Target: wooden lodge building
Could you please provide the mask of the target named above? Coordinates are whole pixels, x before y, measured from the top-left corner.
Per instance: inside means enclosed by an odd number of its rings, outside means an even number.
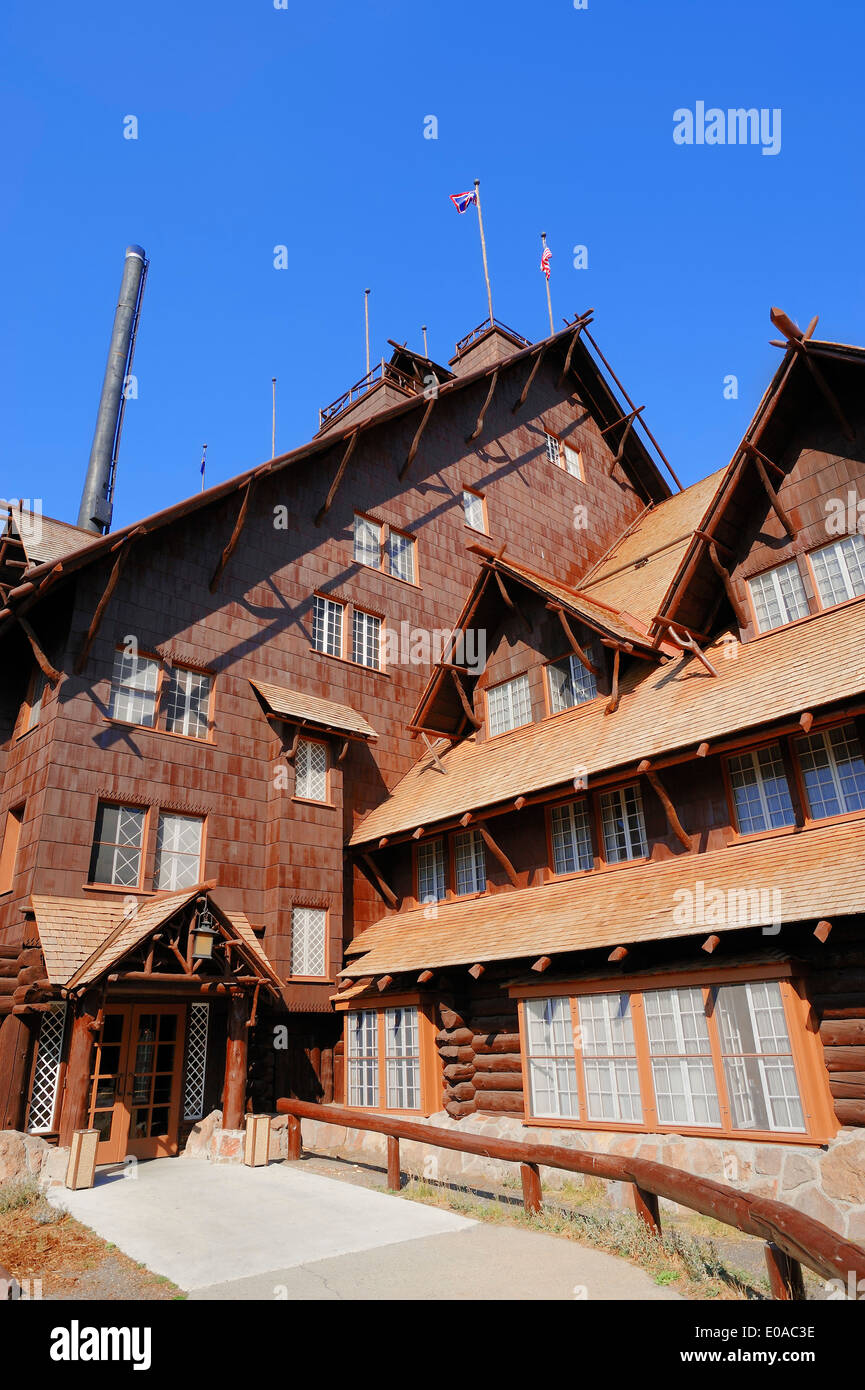
[[[215,1109],[228,1132],[285,1096],[429,1116],[435,1122],[651,1157],[788,1200],[855,1240],[865,1241],[865,502],[865,349],[811,339],[778,313],[784,356],[730,465],[672,494],[655,441],[592,337],[588,314],[538,345],[491,321],[463,339],[447,369],[403,348],[323,412],[312,442],[140,522],[100,537],[11,506],[0,546],[0,1124],[66,1145],[76,1127],[97,1127],[102,1161],[176,1153]]]

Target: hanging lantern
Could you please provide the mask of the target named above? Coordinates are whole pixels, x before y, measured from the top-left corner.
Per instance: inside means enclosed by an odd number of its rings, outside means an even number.
[[[212,959],[214,943],[219,934],[216,920],[205,900],[204,905],[198,909],[193,923],[191,927],[192,939],[192,955],[195,960]]]

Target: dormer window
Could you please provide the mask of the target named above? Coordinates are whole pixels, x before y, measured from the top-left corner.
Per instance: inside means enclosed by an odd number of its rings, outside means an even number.
[[[515,678],[495,686],[487,691],[488,733],[492,736],[520,727],[533,721],[528,674],[523,674]]]
[[[574,653],[562,660],[548,664],[546,669],[551,713],[556,714],[592,699],[597,695],[597,686],[595,677]]]
[[[807,596],[797,562],[794,560],[766,571],[748,581],[759,632],[765,632],[807,616],[809,612]]]
[[[821,604],[825,608],[865,594],[865,536],[857,533],[814,551],[810,556]]]

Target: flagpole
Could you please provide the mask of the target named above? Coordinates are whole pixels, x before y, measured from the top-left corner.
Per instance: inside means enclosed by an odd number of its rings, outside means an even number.
[[[206,442],[203,446],[203,450],[201,464],[201,491],[205,491],[205,472],[207,444]]]
[[[368,308],[370,289],[366,288],[364,292],[365,330],[366,354],[366,374],[368,377],[370,370],[369,326],[369,308]]]
[[[487,255],[483,223],[480,193],[479,189],[480,181],[476,178],[474,181],[483,261],[484,272],[487,292],[490,322],[494,322],[490,282],[488,270]]]
[[[546,292],[551,337],[555,333],[551,303],[550,282],[549,276],[545,271]],[[542,244],[542,256],[546,249],[546,237],[545,232],[541,232]]]
[[[275,458],[275,440],[276,418],[276,378],[272,378],[272,451],[271,458]]]
[[[428,358],[427,335],[427,326],[422,324],[422,330],[424,346],[424,356]]]

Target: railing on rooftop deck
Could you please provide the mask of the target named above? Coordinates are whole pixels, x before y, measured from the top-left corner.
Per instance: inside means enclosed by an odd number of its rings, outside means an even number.
[[[387,1137],[387,1179],[390,1190],[400,1190],[399,1143],[402,1139],[520,1165],[525,1211],[537,1214],[543,1204],[539,1165],[631,1184],[637,1215],[659,1236],[661,1231],[659,1198],[664,1198],[763,1240],[771,1291],[774,1299],[799,1300],[805,1298],[802,1264],[826,1280],[839,1281],[845,1289],[865,1276],[865,1250],[841,1237],[820,1222],[780,1202],[739,1192],[728,1186],[649,1160],[491,1138],[470,1131],[463,1133],[343,1107],[283,1099],[277,1100],[277,1111],[288,1116],[288,1160],[301,1159],[301,1119],[306,1118],[338,1126],[381,1133]]]
[[[468,334],[457,342],[454,356],[459,355],[469,344],[492,328],[496,328],[507,334],[524,346],[530,346],[532,342],[497,319],[487,317]]]
[[[383,358],[367,374],[331,403],[319,411],[319,428],[334,419],[382,381],[389,381],[412,394],[417,394],[422,388],[422,384],[412,377],[400,371]]]

